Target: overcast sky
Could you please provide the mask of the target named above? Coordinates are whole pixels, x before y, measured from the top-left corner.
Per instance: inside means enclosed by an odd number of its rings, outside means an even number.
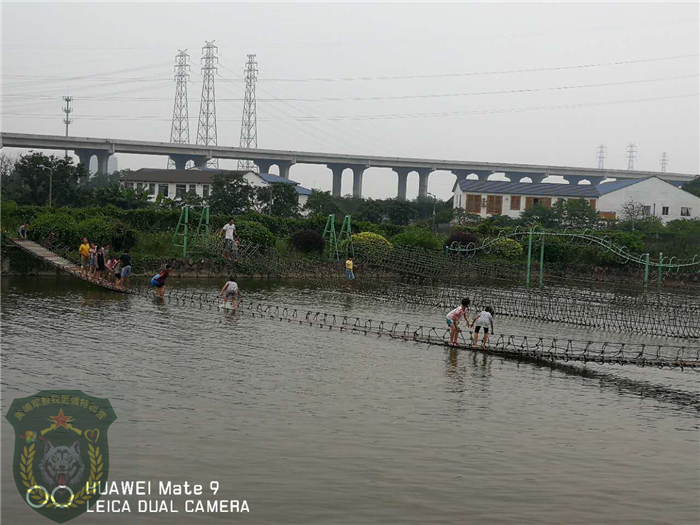
[[[219,145],[239,145],[244,85],[241,80],[247,53],[255,53],[259,64],[258,101],[258,144],[260,148],[595,167],[597,145],[607,145],[606,168],[627,168],[626,147],[632,141],[638,146],[637,170],[658,170],[661,152],[669,152],[668,172],[699,173],[699,3],[385,3],[381,4],[203,3],[2,3],[2,131],[64,135],[60,98],[69,91],[74,98],[70,135],[169,141],[175,88],[172,73],[177,49],[187,49],[192,58],[191,81],[188,86],[191,142],[195,142],[201,90],[200,56],[204,40],[215,40],[220,54],[216,88]],[[375,198],[395,197],[397,176],[389,169],[369,169],[364,176],[364,195]],[[306,186],[330,190],[332,176],[324,166],[295,165],[290,177]],[[166,167],[164,157],[119,155],[119,168]],[[430,192],[448,199],[455,176],[437,171],[430,178]],[[417,196],[418,175],[409,176],[408,197]],[[342,193],[352,192],[352,175],[346,171]],[[223,160],[220,167],[236,167]]]

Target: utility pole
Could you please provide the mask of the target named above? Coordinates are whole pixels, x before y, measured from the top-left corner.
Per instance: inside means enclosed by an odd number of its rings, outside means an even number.
[[[216,117],[215,88],[214,82],[218,59],[216,55],[218,48],[213,41],[210,42],[206,41],[202,49],[203,53],[201,71],[203,76],[202,89],[198,127],[196,144],[201,145],[218,145]],[[207,167],[218,168],[218,159],[212,159],[207,162]]]
[[[629,172],[634,170],[634,165],[637,155],[637,147],[635,143],[630,143],[627,148],[628,168]]]
[[[66,126],[65,136],[68,137],[69,135],[69,126],[72,122],[72,119],[70,119],[70,114],[74,110],[69,106],[73,100],[73,96],[72,98],[69,94],[61,98],[65,103],[65,107],[63,107],[63,111],[66,115],[63,121]],[[66,149],[65,154],[66,159],[68,156],[68,152]]]
[[[606,149],[607,149],[605,144],[602,144],[598,146],[597,151],[597,169],[603,170],[605,166],[606,153]]]
[[[240,141],[240,148],[257,148],[257,129],[256,96],[255,92],[258,69],[255,54],[248,54],[248,61],[245,66],[245,93],[242,118]],[[257,167],[252,160],[239,160],[238,165],[238,170],[253,171],[258,171]]]
[[[663,151],[660,160],[661,173],[665,173],[667,172],[668,160],[669,162],[668,153]]]
[[[170,142],[180,144],[190,144],[189,127],[187,85],[189,79],[190,61],[186,50],[178,50],[175,60],[174,75],[176,86],[171,132]],[[168,158],[168,169],[176,168],[176,163],[172,158]]]

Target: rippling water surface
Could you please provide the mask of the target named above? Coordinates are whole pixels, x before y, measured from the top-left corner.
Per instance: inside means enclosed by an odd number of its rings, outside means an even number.
[[[218,498],[247,500],[251,514],[123,514],[82,515],[75,523],[169,523],[344,524],[465,523],[486,524],[697,523],[700,518],[698,398],[700,373],[592,365],[586,368],[540,366],[477,353],[328,330],[113,294],[62,278],[10,278],[2,281],[2,408],[5,415],[12,400],[50,388],[79,389],[92,396],[109,398],[119,418],[109,430],[112,480],[220,481]],[[442,326],[445,312],[367,300],[344,291],[306,289],[301,283],[241,282],[245,299],[374,319]],[[29,511],[18,496],[12,476],[13,429],[2,420],[2,511],[7,523],[47,523],[46,519]],[[497,319],[496,332],[541,335],[564,334],[613,341],[624,336],[514,319]],[[177,283],[215,293],[222,284],[208,280]]]

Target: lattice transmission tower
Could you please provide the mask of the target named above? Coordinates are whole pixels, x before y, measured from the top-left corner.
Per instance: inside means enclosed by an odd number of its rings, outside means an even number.
[[[257,129],[256,96],[255,91],[258,71],[256,58],[256,54],[249,54],[247,62],[244,69],[245,77],[245,93],[241,126],[240,145],[241,148],[257,148]],[[257,167],[252,160],[239,160],[238,165],[238,170],[253,171],[257,171]]]
[[[637,155],[637,147],[635,143],[630,143],[627,148],[628,170],[634,170],[634,165]]]
[[[597,169],[604,169],[605,165],[606,153],[606,149],[607,151],[606,145],[602,144],[598,146],[597,151]]]
[[[178,50],[175,60],[174,71],[175,71],[174,78],[176,85],[174,105],[172,121],[170,142],[180,144],[190,144],[189,126],[187,84],[189,80],[190,62],[190,58],[186,50]],[[176,168],[176,162],[171,158],[168,159],[168,169]]]
[[[202,91],[196,144],[201,145],[217,145],[217,128],[216,119],[215,86],[214,82],[217,69],[218,58],[216,55],[218,48],[213,41],[209,42],[207,41],[203,47],[202,65],[201,70],[203,78],[202,85]],[[207,167],[218,168],[218,159],[212,159],[207,162]]]
[[[660,160],[660,165],[661,171],[662,173],[666,173],[669,159],[668,154],[667,152],[662,152],[662,154]]]

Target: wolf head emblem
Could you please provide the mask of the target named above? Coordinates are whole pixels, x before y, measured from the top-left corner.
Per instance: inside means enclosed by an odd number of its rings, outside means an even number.
[[[56,445],[46,438],[44,455],[39,467],[44,481],[47,485],[49,490],[57,486],[61,487],[70,486],[75,487],[79,484],[83,474],[84,466],[80,453],[79,440],[74,441],[73,443],[67,446]]]

